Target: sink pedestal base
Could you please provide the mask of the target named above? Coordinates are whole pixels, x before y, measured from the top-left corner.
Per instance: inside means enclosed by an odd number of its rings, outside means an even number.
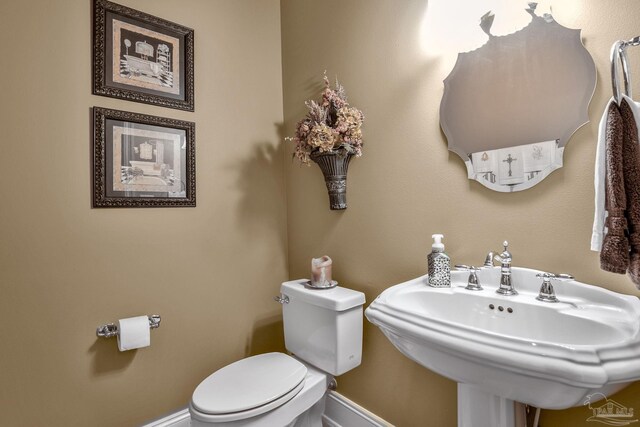
[[[457,401],[458,405],[457,416],[458,414],[458,427],[515,427],[515,414],[514,401],[497,396],[482,390],[481,388],[471,385],[458,383],[457,389],[458,393]]]

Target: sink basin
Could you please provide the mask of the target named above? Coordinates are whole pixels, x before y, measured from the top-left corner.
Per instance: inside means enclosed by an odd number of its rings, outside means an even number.
[[[423,276],[389,288],[374,300],[365,312],[367,319],[378,327],[398,350],[411,359],[435,372],[488,395],[550,409],[561,409],[583,404],[588,396],[598,393],[609,396],[640,378],[640,300],[636,297],[621,294],[575,281],[553,281],[559,302],[552,303],[535,300],[543,280],[534,276],[541,271],[514,267],[512,271],[512,281],[519,294],[515,296],[502,296],[495,292],[500,281],[500,267],[482,269],[476,274],[484,290],[472,291],[465,289],[468,273],[464,271],[452,271],[452,288],[435,288],[427,286],[427,277]]]

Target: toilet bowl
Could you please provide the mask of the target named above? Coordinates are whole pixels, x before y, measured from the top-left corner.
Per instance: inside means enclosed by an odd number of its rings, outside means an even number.
[[[282,283],[281,297],[285,335],[285,346],[293,355],[281,353],[267,353],[242,359],[220,369],[209,376],[198,385],[193,394],[189,407],[192,427],[321,427],[327,388],[334,375],[339,375],[358,366],[361,361],[362,331],[362,307],[365,301],[363,293],[340,287],[322,290],[310,289],[305,286],[306,279]]]
[[[238,374],[239,380],[235,382],[231,375],[218,382],[219,378],[212,378],[218,371],[203,381],[195,391],[189,407],[192,427],[210,427],[214,425],[219,427],[306,426],[320,427],[322,424],[313,424],[308,421],[313,418],[314,412],[319,412],[315,418],[319,420],[324,408],[324,395],[327,389],[328,375],[310,366],[306,366],[294,358],[282,353],[269,353],[240,360],[224,368],[234,368],[233,374]],[[296,380],[301,372],[296,372],[284,381],[274,381],[274,373],[282,369],[284,365],[290,365],[286,359],[302,367],[300,380]],[[262,364],[263,369],[253,369]],[[243,388],[250,393],[242,393]]]

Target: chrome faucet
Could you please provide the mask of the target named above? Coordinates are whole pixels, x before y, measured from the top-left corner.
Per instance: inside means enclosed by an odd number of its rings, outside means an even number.
[[[512,284],[511,275],[511,270],[512,256],[508,249],[508,241],[504,241],[503,244],[504,248],[503,252],[495,256],[495,260],[501,263],[501,274],[500,285],[496,292],[496,293],[507,296],[511,296],[519,294],[514,288]]]

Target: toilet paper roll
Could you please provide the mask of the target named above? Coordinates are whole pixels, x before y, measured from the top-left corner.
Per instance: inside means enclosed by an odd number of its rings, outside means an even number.
[[[150,346],[150,328],[149,319],[146,315],[118,320],[118,325],[119,330],[118,339],[118,347],[120,351],[124,351],[129,350],[146,347]]]

